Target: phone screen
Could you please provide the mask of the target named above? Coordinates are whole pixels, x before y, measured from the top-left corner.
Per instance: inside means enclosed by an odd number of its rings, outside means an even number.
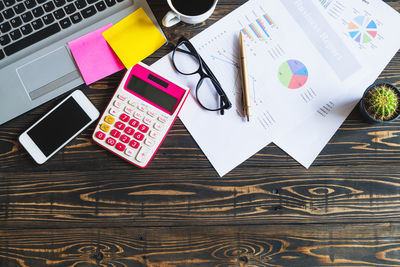
[[[48,115],[35,126],[27,132],[30,137],[47,158],[49,156],[74,135],[89,123],[91,120],[87,114],[74,99],[73,97],[69,97],[66,101]]]

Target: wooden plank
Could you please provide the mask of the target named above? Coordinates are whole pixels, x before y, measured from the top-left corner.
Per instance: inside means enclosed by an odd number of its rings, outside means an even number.
[[[12,172],[19,170],[38,172],[51,170],[56,171],[66,171],[72,168],[78,171],[90,170],[92,168],[129,170],[135,173],[138,169],[113,155],[97,145],[91,140],[94,124],[86,130],[80,136],[71,142],[68,146],[58,153],[42,166],[37,166],[17,141],[18,135],[29,125],[28,121],[32,123],[41,116],[28,115],[36,118],[31,120],[26,119],[22,121],[18,120],[0,128],[0,172]],[[400,164],[400,133],[399,129],[400,121],[395,122],[384,126],[380,125],[371,125],[361,122],[359,111],[355,110],[318,157],[313,166],[348,166],[349,164],[362,166],[369,165]],[[206,168],[213,172],[212,166],[179,119],[178,119],[147,169],[182,168]],[[300,165],[277,147],[271,144],[263,149],[240,166],[245,167],[257,167],[262,168],[269,167],[291,167],[301,169]],[[106,103],[102,103],[100,110],[104,109]]]
[[[301,266],[399,266],[400,239],[399,224],[381,223],[383,224],[317,225],[264,225],[249,227],[223,227],[219,226],[205,227],[131,228],[98,228],[19,230],[0,230],[0,266],[154,266],[276,266]]]
[[[105,227],[126,225],[135,226],[229,225],[234,224],[252,225],[266,223],[397,222],[400,217],[400,182],[400,166],[383,165],[371,168],[362,166],[340,167],[315,167],[309,170],[288,168],[238,168],[225,178],[219,179],[216,174],[204,168],[126,171],[128,170],[96,170],[84,172],[54,172],[6,174],[0,174],[0,218],[4,227],[40,227],[45,223],[54,227],[75,227],[96,225]]]

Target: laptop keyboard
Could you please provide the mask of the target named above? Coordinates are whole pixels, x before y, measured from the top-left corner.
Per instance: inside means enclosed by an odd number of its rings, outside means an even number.
[[[0,60],[12,55],[32,45],[76,24],[80,23],[86,19],[100,13],[106,9],[117,4],[125,0],[0,0]]]

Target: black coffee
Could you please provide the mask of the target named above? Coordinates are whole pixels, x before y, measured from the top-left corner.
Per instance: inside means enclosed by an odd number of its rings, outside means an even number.
[[[215,0],[172,0],[172,4],[178,12],[179,12],[185,15],[194,16],[202,14],[208,11],[213,5]]]

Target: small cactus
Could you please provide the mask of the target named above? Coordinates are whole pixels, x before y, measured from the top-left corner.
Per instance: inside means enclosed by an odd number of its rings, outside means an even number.
[[[376,87],[366,94],[366,102],[367,109],[371,116],[378,120],[384,121],[389,120],[395,117],[398,113],[399,101],[399,97],[396,91],[391,87],[385,84]]]

